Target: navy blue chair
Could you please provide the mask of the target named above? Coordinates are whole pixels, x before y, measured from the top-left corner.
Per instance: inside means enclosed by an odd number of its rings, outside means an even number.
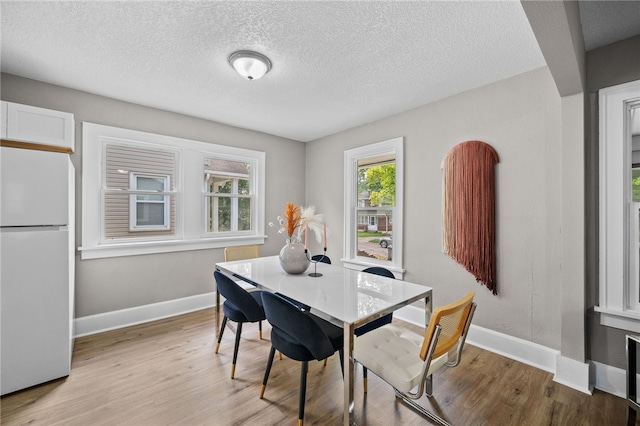
[[[214,271],[214,276],[216,283],[218,292],[226,299],[223,305],[224,318],[223,318],[215,351],[217,354],[228,319],[237,323],[236,335],[231,373],[231,378],[234,379],[237,358],[243,323],[250,322],[252,323],[259,322],[259,336],[262,340],[262,325],[261,321],[266,319],[265,312],[262,305],[262,291],[254,291],[248,292],[227,276],[218,271]]]
[[[323,254],[319,254],[317,255],[313,255],[311,258],[312,261],[329,264],[331,264],[331,261],[329,257]]]
[[[298,425],[303,426],[304,410],[306,395],[306,383],[309,360],[324,360],[339,350],[341,366],[343,366],[343,329],[315,316],[293,304],[279,295],[263,291],[262,296],[263,304],[267,319],[272,326],[271,335],[271,348],[259,397],[263,398],[276,350],[288,357],[301,362],[300,386],[299,395],[299,414]]]
[[[391,313],[355,329],[353,333],[357,336],[360,336],[368,332],[378,328],[384,325],[392,323],[392,313]],[[362,272],[370,273],[386,277],[396,279],[393,273],[387,269],[382,267],[370,267],[363,270]],[[363,381],[364,391],[367,392],[367,369],[363,364]]]

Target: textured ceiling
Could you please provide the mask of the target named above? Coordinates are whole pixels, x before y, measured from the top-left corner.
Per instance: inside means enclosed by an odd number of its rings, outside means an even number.
[[[62,86],[307,142],[545,65],[544,60],[519,2],[409,2],[405,1],[285,2],[186,2],[25,2],[1,1],[1,71]],[[250,82],[240,78],[226,61],[230,53],[242,49],[256,50],[270,57],[274,68],[261,80]]]
[[[630,1],[589,1],[579,1],[580,14],[583,30],[585,49],[588,51],[600,47],[640,34],[640,1],[636,0]]]

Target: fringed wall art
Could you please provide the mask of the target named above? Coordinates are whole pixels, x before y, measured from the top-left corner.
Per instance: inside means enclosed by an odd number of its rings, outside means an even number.
[[[495,196],[495,165],[500,161],[497,152],[489,145],[480,141],[468,141],[459,144],[452,148],[445,157],[442,164],[443,176],[443,252],[460,264],[495,295],[497,291],[496,274],[496,231]]]

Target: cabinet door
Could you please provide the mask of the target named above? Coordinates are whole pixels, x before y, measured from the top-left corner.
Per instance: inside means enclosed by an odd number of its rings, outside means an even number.
[[[9,102],[7,105],[7,139],[15,141],[27,142],[57,147],[66,152],[73,152],[74,148],[74,121],[73,114],[25,105],[17,104]]]

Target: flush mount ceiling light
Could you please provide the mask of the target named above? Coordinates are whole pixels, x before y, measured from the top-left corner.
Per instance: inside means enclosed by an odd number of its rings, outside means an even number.
[[[257,80],[266,74],[271,68],[271,62],[267,57],[259,53],[245,50],[233,52],[229,57],[229,62],[234,69],[244,78],[248,80]]]

